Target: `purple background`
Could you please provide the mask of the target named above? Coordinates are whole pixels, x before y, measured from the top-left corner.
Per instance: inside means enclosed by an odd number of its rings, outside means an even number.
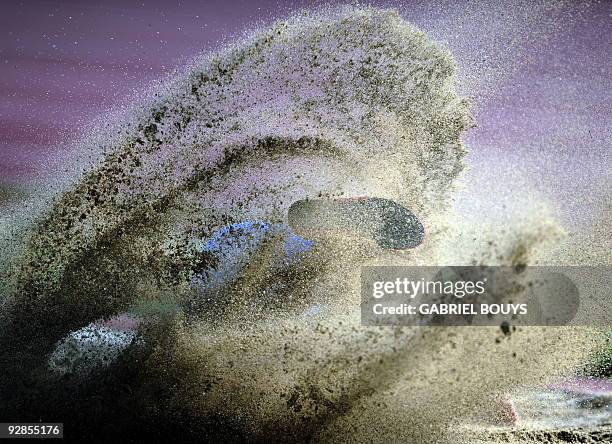
[[[510,185],[526,179],[535,190],[563,203],[567,213],[579,211],[576,201],[603,193],[610,182],[610,77],[611,4],[605,1],[587,7],[575,2],[568,6],[531,2],[459,2],[433,1],[384,2],[399,9],[403,16],[452,50],[458,60],[461,91],[474,98],[478,126],[466,136],[473,171],[465,179],[469,191],[488,186],[498,202],[505,202]],[[0,183],[27,187],[37,175],[47,175],[45,158],[77,141],[90,121],[126,104],[126,99],[199,53],[239,36],[247,30],[286,16],[293,10],[316,3],[255,0],[217,2],[153,0],[138,1],[114,0],[99,2],[66,0],[62,1],[6,1],[2,3],[0,61]],[[475,213],[479,212],[473,199],[463,199],[463,207]]]

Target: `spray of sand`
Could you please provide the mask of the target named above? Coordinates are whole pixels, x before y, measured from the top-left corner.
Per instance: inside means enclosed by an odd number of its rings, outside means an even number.
[[[200,59],[159,92],[101,147],[102,159],[61,191],[49,210],[37,217],[11,266],[3,305],[2,336],[3,354],[15,364],[5,370],[18,396],[8,396],[16,413],[25,409],[18,393],[34,381],[44,381],[45,357],[62,336],[93,321],[148,306],[151,321],[142,333],[149,348],[116,370],[119,379],[131,374],[130,409],[136,407],[140,417],[178,423],[186,418],[200,436],[269,441],[442,441],[451,422],[480,407],[491,394],[572,366],[589,347],[590,334],[583,329],[522,328],[505,338],[497,328],[365,328],[358,323],[359,267],[363,264],[529,264],[537,257],[546,258],[546,243],[563,235],[554,222],[539,215],[504,232],[482,230],[473,236],[450,226],[461,226],[450,214],[454,182],[464,167],[461,135],[471,124],[467,102],[456,94],[452,56],[390,10],[346,8],[306,14],[281,22],[221,52]],[[216,296],[216,311],[193,310],[194,296],[188,282],[199,269],[217,267],[213,258],[199,253],[192,245],[230,223],[255,219],[284,224],[289,206],[300,198],[381,196],[411,207],[427,229],[425,244],[408,253],[386,252],[369,240],[346,236],[323,239],[305,260],[280,274],[270,267],[273,245],[259,250],[229,288]],[[103,405],[108,412],[126,400],[114,398]],[[322,307],[316,316],[303,315],[312,306]]]

